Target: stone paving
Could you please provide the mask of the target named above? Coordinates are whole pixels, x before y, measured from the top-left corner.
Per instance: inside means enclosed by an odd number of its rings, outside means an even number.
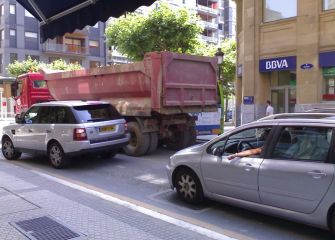
[[[63,185],[48,179],[32,171],[22,168],[4,160],[0,160],[0,240],[12,240],[29,239],[15,227],[15,224],[20,221],[33,219],[47,216],[55,220],[81,236],[73,239],[120,240],[138,239],[149,240],[159,239],[176,240],[205,240],[209,238],[196,232],[151,217],[122,206],[80,191]],[[52,239],[65,239],[63,238],[49,238]]]

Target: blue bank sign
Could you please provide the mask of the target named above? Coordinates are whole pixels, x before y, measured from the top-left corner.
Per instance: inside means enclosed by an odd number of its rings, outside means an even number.
[[[290,57],[286,57],[267,59],[261,59],[259,62],[259,71],[262,72],[280,71],[289,70],[296,70],[296,56],[288,56]]]

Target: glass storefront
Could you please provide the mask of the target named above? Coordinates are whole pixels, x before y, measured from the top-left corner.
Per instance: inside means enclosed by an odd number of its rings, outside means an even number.
[[[275,113],[294,112],[296,101],[296,73],[292,71],[280,71],[276,72],[271,72],[271,101],[274,108]]]
[[[335,67],[331,67],[329,68],[323,68],[323,101],[335,101]]]

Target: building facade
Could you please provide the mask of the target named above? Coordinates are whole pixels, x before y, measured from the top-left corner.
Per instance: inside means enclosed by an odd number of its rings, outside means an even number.
[[[301,112],[312,108],[335,107],[335,10],[335,0],[236,0],[237,8],[237,28],[238,62],[236,86],[236,114],[237,124],[246,123],[265,116],[266,101],[271,100],[276,113],[291,112]]]
[[[87,27],[82,30],[68,33],[63,36],[48,40],[44,43],[40,43],[39,36],[39,24],[37,20],[18,3],[14,0],[0,0],[0,76],[8,76],[6,66],[16,60],[22,61],[29,57],[48,63],[60,58],[68,62],[77,62],[86,68],[101,65],[105,65],[106,60],[106,52],[104,40],[104,34],[105,24],[100,22],[92,27]]]

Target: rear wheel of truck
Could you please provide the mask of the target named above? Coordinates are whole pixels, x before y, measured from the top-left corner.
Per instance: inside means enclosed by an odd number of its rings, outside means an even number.
[[[188,136],[189,132],[184,129],[179,128],[177,125],[173,125],[169,127],[168,132],[168,138],[165,139],[165,144],[168,150],[179,150],[188,146],[189,138]]]
[[[188,134],[188,146],[191,146],[196,144],[197,135],[196,130],[194,126],[190,126],[192,127],[189,127]]]
[[[131,135],[129,144],[123,148],[125,153],[128,155],[133,156],[139,156],[143,155],[148,152],[150,141],[150,137],[148,133],[142,133],[139,124],[136,122],[128,122],[127,127],[128,125],[128,131],[129,131]]]
[[[150,135],[150,143],[149,147],[147,151],[147,154],[149,154],[155,151],[156,151],[156,150],[158,146],[158,133],[156,132],[152,132],[148,135]]]

